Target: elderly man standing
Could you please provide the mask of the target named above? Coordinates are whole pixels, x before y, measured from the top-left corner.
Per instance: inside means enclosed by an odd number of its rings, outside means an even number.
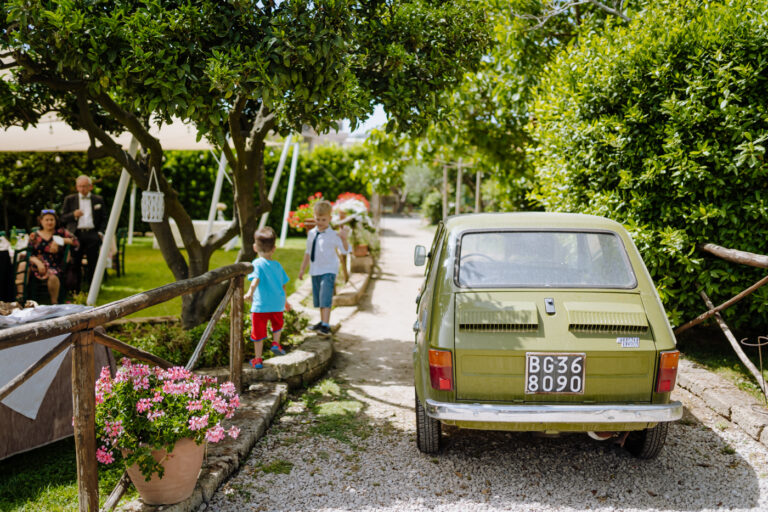
[[[68,195],[63,202],[61,221],[70,232],[74,233],[79,242],[79,250],[74,253],[73,262],[78,278],[77,290],[81,289],[82,275],[81,263],[84,255],[87,259],[87,264],[85,276],[86,285],[91,283],[95,269],[103,236],[107,221],[107,213],[104,200],[101,196],[91,193],[93,186],[90,177],[81,174],[76,180],[77,194]]]

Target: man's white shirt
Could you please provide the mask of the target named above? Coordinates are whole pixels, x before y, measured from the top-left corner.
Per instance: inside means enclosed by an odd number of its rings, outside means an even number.
[[[84,214],[78,218],[77,229],[91,229],[95,227],[93,213],[91,194],[89,193],[86,197],[78,194],[79,208]]]

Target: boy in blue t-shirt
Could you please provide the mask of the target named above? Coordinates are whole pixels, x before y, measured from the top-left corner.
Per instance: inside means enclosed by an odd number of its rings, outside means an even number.
[[[267,337],[267,323],[271,324],[273,339],[270,350],[275,354],[281,355],[286,353],[280,344],[281,331],[284,325],[283,310],[291,310],[286,298],[286,283],[290,280],[280,263],[272,259],[275,251],[276,233],[271,227],[264,227],[254,233],[254,249],[260,256],[252,261],[253,272],[246,277],[252,281],[249,290],[243,297],[247,301],[252,299],[251,314],[252,328],[250,338],[254,343],[255,358],[250,361],[251,366],[258,369],[263,368],[262,350],[264,341]]]

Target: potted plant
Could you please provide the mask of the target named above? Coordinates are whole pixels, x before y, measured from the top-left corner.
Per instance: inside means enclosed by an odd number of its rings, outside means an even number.
[[[295,211],[289,211],[288,222],[291,227],[300,231],[312,229],[315,225],[314,216],[314,204],[324,198],[321,192],[317,192],[309,197],[307,203],[300,205]]]
[[[167,370],[142,364],[135,364],[125,357],[113,379],[108,367],[103,368],[96,384],[96,414],[97,458],[100,463],[109,464],[114,463],[116,451],[122,454],[122,461],[144,502],[150,504],[170,504],[182,501],[192,494],[202,464],[206,442],[218,443],[228,435],[235,439],[240,430],[234,426],[226,430],[221,424],[223,419],[232,417],[239,404],[239,397],[230,381],[219,385],[214,377],[196,375],[181,367],[174,367]]]
[[[374,229],[369,213],[370,205],[368,201],[363,195],[350,192],[346,192],[339,195],[334,205],[333,212],[333,224],[349,224],[352,229],[350,240],[352,246],[354,255],[359,257],[368,255],[369,251],[369,247]]]

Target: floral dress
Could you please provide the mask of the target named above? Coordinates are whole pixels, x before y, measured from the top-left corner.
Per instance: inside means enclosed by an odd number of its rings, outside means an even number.
[[[60,247],[58,252],[54,253],[50,252],[50,247],[53,242],[53,237],[46,241],[38,232],[34,232],[29,235],[28,247],[31,249],[31,255],[43,260],[48,268],[49,274],[57,275],[61,273],[63,264],[64,248]],[[70,250],[78,249],[79,243],[74,235],[64,228],[59,228],[54,231],[54,235],[57,235],[63,238],[71,238],[73,241]],[[46,279],[48,274],[44,277],[40,275],[36,265],[32,265],[32,269],[35,276],[40,279]]]

